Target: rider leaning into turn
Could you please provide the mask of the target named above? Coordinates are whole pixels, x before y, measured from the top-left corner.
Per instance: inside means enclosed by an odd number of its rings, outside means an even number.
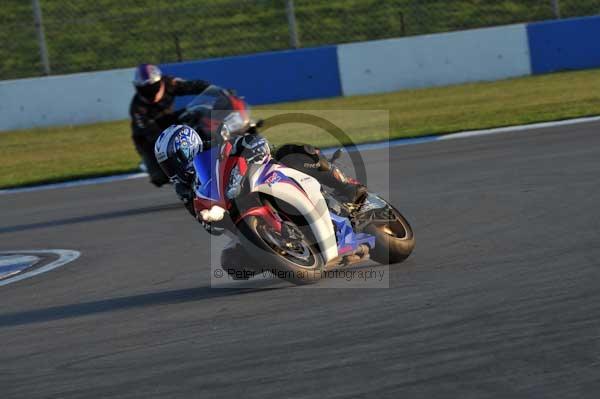
[[[154,143],[163,130],[176,123],[181,112],[174,111],[175,97],[180,96],[200,94],[211,84],[201,80],[189,81],[169,76],[163,76],[160,70],[157,66],[149,64],[142,64],[135,70],[135,77],[133,82],[136,92],[131,102],[130,110],[132,137],[136,149],[142,158],[148,170],[151,182],[157,186],[165,185],[169,180],[161,171],[154,154]]]
[[[166,129],[156,141],[155,152],[158,164],[173,183],[175,190],[190,213],[198,219],[193,204],[196,176],[193,165],[193,160],[196,154],[207,149],[200,135],[193,128],[183,125],[173,125]],[[367,191],[366,187],[351,179],[346,178],[342,172],[323,157],[318,149],[307,145],[285,145],[276,152],[275,159],[290,167],[301,171],[316,178],[321,183],[334,189],[335,193],[344,201],[358,203],[364,200]],[[266,139],[257,134],[246,134],[233,137],[231,141],[233,145],[232,154],[240,155],[252,162],[262,163],[270,153],[270,148]]]

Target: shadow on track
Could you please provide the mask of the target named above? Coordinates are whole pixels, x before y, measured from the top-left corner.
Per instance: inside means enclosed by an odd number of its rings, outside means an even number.
[[[0,228],[0,234],[7,233],[11,233],[43,228],[62,226],[88,222],[113,219],[163,211],[175,210],[175,209],[179,210],[183,209],[180,203],[163,205],[118,211],[109,212],[92,215],[61,219],[52,221],[26,224],[10,226]]]
[[[213,298],[241,295],[264,291],[283,289],[288,287],[273,287],[273,281],[261,288],[246,288],[242,287],[234,288],[213,288],[209,286],[187,289],[166,291],[162,292],[143,294],[125,297],[73,304],[15,313],[0,315],[0,327],[7,327],[39,323],[80,317],[109,312],[142,307],[175,304],[190,302]]]

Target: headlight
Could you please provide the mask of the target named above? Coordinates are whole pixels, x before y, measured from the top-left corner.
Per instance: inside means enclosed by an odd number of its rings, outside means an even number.
[[[243,177],[240,172],[239,165],[236,164],[232,170],[230,175],[226,193],[227,198],[232,199],[236,197],[240,194],[241,190],[241,185]]]
[[[244,119],[240,113],[238,112],[234,112],[225,117],[224,120],[224,125],[226,125],[230,132],[232,132],[236,133],[240,131],[245,127],[246,123]]]
[[[231,134],[229,129],[227,125],[225,124],[224,123],[221,127],[220,132],[221,137],[224,142],[229,141],[231,137]]]

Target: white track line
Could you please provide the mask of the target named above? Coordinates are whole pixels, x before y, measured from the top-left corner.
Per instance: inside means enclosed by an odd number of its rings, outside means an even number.
[[[355,147],[359,151],[363,151],[380,149],[438,141],[469,138],[483,136],[524,131],[536,130],[540,129],[575,125],[580,124],[596,122],[600,122],[600,116],[573,119],[560,121],[531,124],[479,130],[460,132],[435,136],[425,136],[421,137],[397,139],[384,142],[359,144]],[[21,188],[5,189],[0,189],[0,195],[32,192],[51,189],[58,189],[115,182],[146,177],[148,173],[134,173],[71,181],[67,182],[41,185]],[[336,148],[323,150],[326,154],[334,152]]]
[[[89,185],[93,185],[135,179],[148,176],[147,173],[143,173],[135,173],[115,175],[97,178],[84,179],[64,182],[58,183],[46,184],[35,186],[0,190],[0,195],[7,194],[23,193],[54,189],[59,189]]]
[[[75,260],[80,256],[80,252],[71,250],[57,249],[51,249],[47,250],[28,250],[6,251],[0,251],[0,255],[15,254],[36,254],[51,253],[59,255],[60,258],[44,266],[6,279],[0,280],[0,286],[4,286],[19,281],[44,273],[60,267]]]
[[[496,134],[542,129],[576,125],[585,123],[600,122],[600,116],[596,116],[594,117],[579,118],[560,121],[538,123],[534,124],[513,126],[498,128],[461,132],[439,136],[439,140],[466,138]]]

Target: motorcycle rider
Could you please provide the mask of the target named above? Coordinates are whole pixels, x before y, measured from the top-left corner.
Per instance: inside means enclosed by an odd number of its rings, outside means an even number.
[[[175,190],[189,212],[200,221],[206,220],[206,215],[196,215],[193,203],[196,178],[193,163],[194,157],[200,152],[208,149],[209,143],[205,143],[197,132],[189,126],[183,125],[173,125],[166,129],[157,139],[154,150],[158,164],[168,178],[173,182]],[[348,179],[336,166],[331,164],[316,148],[306,145],[302,146],[290,144],[282,147],[277,153],[275,158],[288,166],[312,176],[323,184],[332,188],[347,202],[359,203],[363,201],[367,192],[366,187],[352,179]],[[270,146],[265,138],[257,134],[245,134],[230,138],[227,129],[223,127],[220,134],[223,139],[229,139],[233,146],[231,154],[244,156],[250,163],[262,163],[270,154]]]
[[[175,97],[202,93],[211,83],[200,80],[188,81],[170,76],[164,76],[157,66],[150,64],[141,64],[136,69],[133,82],[136,92],[131,102],[130,111],[132,134],[132,139],[137,150],[146,166],[152,183],[159,187],[169,182],[169,178],[164,174],[156,161],[154,153],[154,143],[163,130],[177,122],[179,116],[183,111],[174,111]]]
[[[172,125],[161,134],[156,141],[155,150],[156,159],[160,167],[173,183],[175,191],[193,217],[197,217],[193,203],[194,195],[194,186],[197,182],[193,162],[194,157],[200,152],[208,150],[213,140],[205,142],[193,128],[185,125]],[[257,135],[236,136],[232,141],[233,146],[231,154],[242,155],[250,162],[258,162],[270,153],[269,145],[265,139]]]

